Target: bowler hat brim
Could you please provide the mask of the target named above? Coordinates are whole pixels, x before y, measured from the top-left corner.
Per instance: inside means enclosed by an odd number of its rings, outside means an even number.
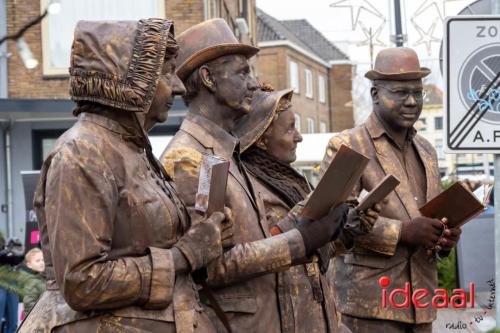
[[[383,73],[375,70],[371,70],[366,73],[365,77],[371,80],[390,80],[399,81],[414,80],[423,78],[430,74],[431,70],[425,67],[423,67],[418,71],[399,73]]]
[[[218,58],[222,56],[234,54],[240,54],[249,58],[258,53],[260,49],[251,45],[241,44],[221,44],[208,47],[195,53],[185,60],[177,69],[177,76],[183,81],[198,67],[205,63]]]

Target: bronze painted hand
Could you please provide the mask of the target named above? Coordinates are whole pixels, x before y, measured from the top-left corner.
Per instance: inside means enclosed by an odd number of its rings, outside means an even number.
[[[432,249],[443,235],[445,230],[445,225],[442,221],[421,216],[410,220],[402,221],[400,241],[410,246],[422,246],[428,249]]]
[[[195,271],[205,266],[214,259],[222,254],[221,235],[222,223],[224,219],[224,213],[216,212],[211,215],[207,219],[193,225],[190,228],[179,240],[174,246],[183,254],[189,263],[191,271]]]
[[[224,207],[224,211],[225,219],[221,224],[221,238],[222,246],[224,249],[233,247],[235,245],[233,236],[234,234],[234,217],[230,208],[226,207]]]

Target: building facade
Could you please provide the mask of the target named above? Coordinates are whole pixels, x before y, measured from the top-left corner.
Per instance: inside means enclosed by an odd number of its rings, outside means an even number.
[[[225,19],[242,42],[256,44],[256,23],[255,0],[191,0],[179,1],[157,0],[127,0],[83,1],[61,0],[61,11],[57,14],[50,14],[42,20],[41,24],[33,25],[23,36],[34,57],[39,63],[35,69],[26,69],[14,41],[9,41],[0,45],[0,232],[9,237],[24,237],[26,214],[21,171],[38,170],[57,137],[72,125],[76,119],[72,116],[73,103],[69,100],[68,85],[69,58],[74,27],[78,20],[101,20],[105,19],[122,20],[138,19],[144,17],[165,17],[175,21],[176,35],[193,25],[210,18],[221,17]],[[0,37],[17,32],[26,24],[38,16],[49,4],[50,0],[0,0]],[[181,99],[176,99],[166,124],[153,128],[152,136],[163,136],[174,135],[187,111]]]
[[[348,57],[337,48],[318,31],[307,20],[288,20],[280,21],[257,8],[257,27],[258,45],[261,50],[257,56],[257,69],[256,74],[260,82],[269,83],[276,89],[294,88],[293,104],[296,117],[296,125],[302,133],[322,133],[342,130],[354,126],[352,99],[352,77],[353,67]]]

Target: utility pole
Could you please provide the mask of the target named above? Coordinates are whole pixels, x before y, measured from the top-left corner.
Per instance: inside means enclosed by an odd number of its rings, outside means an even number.
[[[395,29],[395,36],[394,41],[397,47],[402,47],[404,42],[404,36],[402,30],[401,13],[401,9],[400,0],[394,0],[394,9]]]

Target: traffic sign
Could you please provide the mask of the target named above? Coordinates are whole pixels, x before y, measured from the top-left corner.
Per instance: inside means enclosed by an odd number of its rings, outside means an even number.
[[[444,72],[446,92],[445,105],[445,122],[446,144],[445,151],[449,153],[468,152],[500,153],[500,16],[456,16],[445,19],[444,49]]]

